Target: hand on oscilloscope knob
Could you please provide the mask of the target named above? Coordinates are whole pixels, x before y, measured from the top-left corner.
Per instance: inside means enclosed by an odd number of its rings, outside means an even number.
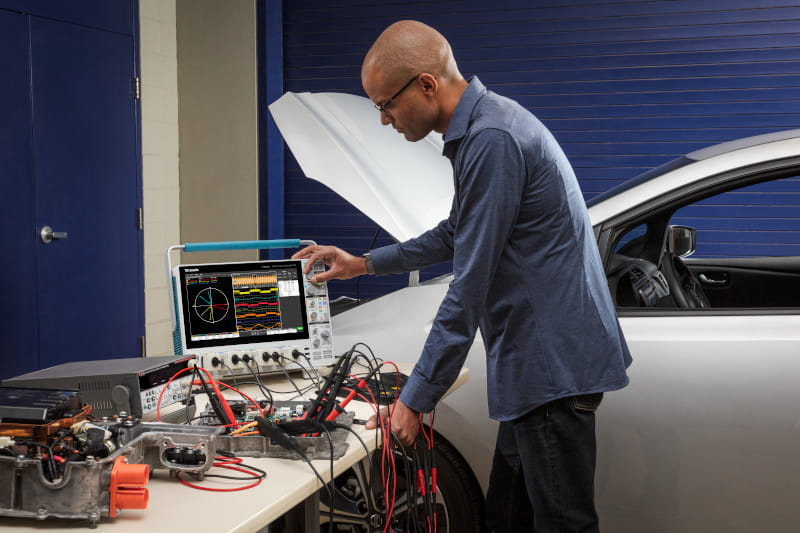
[[[310,272],[314,262],[323,261],[328,267],[327,271],[317,274],[309,281],[313,283],[321,283],[333,279],[349,279],[367,273],[366,262],[365,258],[354,256],[335,246],[311,245],[293,254],[292,259],[306,259],[307,263],[304,270],[306,274]]]

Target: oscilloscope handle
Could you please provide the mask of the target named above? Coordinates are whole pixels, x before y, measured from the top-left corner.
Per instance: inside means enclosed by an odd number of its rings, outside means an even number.
[[[227,250],[270,249],[283,248],[293,248],[300,247],[304,242],[311,243],[313,241],[302,241],[299,239],[278,239],[274,240],[236,241],[210,242],[196,243],[186,243],[182,246],[184,252],[218,251]]]

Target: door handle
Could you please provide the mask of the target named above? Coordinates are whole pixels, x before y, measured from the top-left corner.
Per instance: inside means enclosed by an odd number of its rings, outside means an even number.
[[[59,239],[66,239],[68,236],[67,232],[58,232],[54,231],[50,226],[44,226],[40,232],[40,237],[42,241],[46,244],[48,244],[54,240]]]
[[[728,283],[728,279],[727,275],[723,274],[721,279],[714,279],[708,276],[704,273],[701,273],[698,277],[699,281],[704,284],[711,286],[719,286],[724,285]]]

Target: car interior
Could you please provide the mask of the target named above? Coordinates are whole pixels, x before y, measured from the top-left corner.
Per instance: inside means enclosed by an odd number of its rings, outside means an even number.
[[[797,311],[800,306],[800,258],[795,247],[776,244],[778,234],[781,241],[800,244],[800,226],[789,213],[800,208],[800,171],[796,168],[734,180],[713,181],[681,198],[655,200],[657,205],[643,206],[629,219],[616,221],[602,230],[607,233],[606,270],[611,291],[618,308],[669,308],[686,310],[778,308]],[[712,206],[718,218],[692,217],[698,206]],[[726,209],[735,204],[740,209],[745,204],[746,217],[725,217]]]

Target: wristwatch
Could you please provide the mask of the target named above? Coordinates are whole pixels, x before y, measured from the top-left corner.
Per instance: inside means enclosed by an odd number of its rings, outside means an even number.
[[[370,253],[366,253],[362,255],[365,259],[367,273],[371,275],[375,275],[375,270],[373,262]]]

